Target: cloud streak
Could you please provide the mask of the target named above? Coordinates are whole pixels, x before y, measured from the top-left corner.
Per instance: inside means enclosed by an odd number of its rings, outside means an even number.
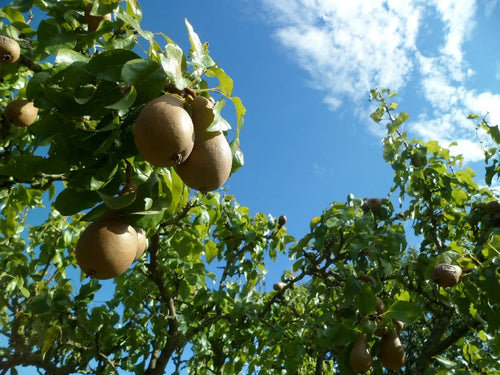
[[[475,128],[473,123],[465,118],[469,113],[490,114],[490,122],[500,123],[500,95],[489,92],[477,92],[467,86],[474,73],[467,61],[464,45],[474,30],[478,7],[474,0],[301,0],[260,0],[275,26],[275,37],[290,53],[290,57],[306,70],[314,87],[324,92],[324,102],[334,110],[338,109],[348,100],[359,106],[364,105],[368,90],[375,87],[386,87],[396,91],[407,88],[410,82],[418,82],[411,89],[416,91],[427,104],[425,112],[419,113],[411,123],[410,128],[414,135],[425,140],[435,139],[443,143],[458,141],[457,152],[463,153],[470,162],[483,158],[479,142],[474,142]],[[499,0],[491,0],[481,9],[486,16],[492,14]],[[423,30],[430,28],[433,34],[429,40],[422,40]]]

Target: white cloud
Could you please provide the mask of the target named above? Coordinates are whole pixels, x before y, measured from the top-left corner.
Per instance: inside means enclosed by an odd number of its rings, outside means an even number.
[[[468,64],[464,47],[476,23],[478,7],[474,0],[261,0],[268,11],[275,27],[275,35],[278,41],[291,52],[291,56],[308,72],[313,86],[324,92],[324,102],[333,110],[339,109],[345,101],[351,101],[360,106],[365,106],[368,90],[375,87],[386,87],[396,91],[406,87],[410,81],[417,82],[413,88],[427,103],[426,110],[419,114],[412,114],[417,120],[409,124],[413,134],[426,140],[435,139],[446,145],[453,141],[458,143],[455,150],[464,154],[468,160],[477,160],[483,156],[473,121],[465,119],[469,113],[484,115],[488,112],[490,121],[495,124],[500,123],[500,95],[489,92],[478,92],[468,87],[468,79],[474,75],[474,69]],[[433,38],[437,44],[425,51],[436,51],[432,56],[420,49],[419,31],[430,27],[439,37]],[[484,7],[484,13],[489,16],[500,0],[490,0]],[[439,22],[432,18],[430,14],[436,15]]]
[[[406,1],[362,0],[337,1],[288,0],[262,0],[273,13],[273,19],[276,24],[276,38],[292,52],[294,57],[309,73],[316,87],[325,91],[327,96],[326,103],[332,103],[335,110],[346,97],[355,100],[366,97],[368,90],[374,86],[401,88],[413,67],[412,59],[418,28],[419,8]]]

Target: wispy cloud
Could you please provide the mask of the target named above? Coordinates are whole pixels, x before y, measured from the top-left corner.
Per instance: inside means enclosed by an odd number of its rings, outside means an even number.
[[[340,108],[345,101],[351,101],[360,106],[364,105],[368,90],[374,87],[387,87],[397,91],[408,86],[408,82],[418,82],[414,88],[428,104],[425,112],[414,114],[411,129],[418,138],[435,139],[445,143],[457,141],[457,152],[463,153],[468,160],[474,161],[482,157],[479,141],[474,141],[475,125],[466,118],[469,113],[490,114],[490,121],[500,124],[500,95],[489,92],[478,92],[469,88],[468,81],[475,71],[467,62],[464,46],[474,28],[479,6],[472,0],[261,0],[270,15],[275,27],[275,36],[282,45],[291,52],[291,56],[308,72],[313,86],[324,92],[324,102],[334,110]],[[422,49],[419,33],[429,27],[438,32],[439,37],[434,38],[436,45]],[[482,10],[486,16],[491,15],[499,0],[489,0]]]

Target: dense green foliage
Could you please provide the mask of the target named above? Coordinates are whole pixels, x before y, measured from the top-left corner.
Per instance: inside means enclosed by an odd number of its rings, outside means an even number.
[[[500,211],[494,203],[499,197],[490,186],[500,174],[498,146],[485,150],[485,181],[439,143],[409,139],[403,128],[410,115],[398,112],[390,90],[370,92],[377,109],[371,116],[376,123],[387,122],[383,156],[394,171],[394,185],[379,209],[367,209],[363,199],[349,195],[346,202],[334,202],[310,222],[310,233],[297,241],[285,232],[286,218],[253,213],[223,191],[201,194],[188,190],[173,168],[154,168],[138,154],[133,141],[134,121],[146,102],[168,91],[188,101],[195,95],[211,95],[216,99],[214,128],[232,137],[233,173],[244,163],[238,142],[245,110],[239,98],[231,96],[233,81],[214,61],[186,20],[191,47],[187,54],[165,34],[154,34],[141,28],[141,8],[135,0],[95,2],[93,14],[113,13],[112,21],[104,20],[95,32],[88,32],[84,16],[86,1],[20,0],[0,9],[0,33],[19,41],[22,56],[16,63],[0,65],[2,110],[14,99],[30,99],[39,110],[37,122],[25,128],[14,127],[1,114],[0,163],[0,308],[0,373],[19,373],[26,365],[48,374],[95,373],[164,374],[167,368],[176,373],[211,374],[310,374],[353,373],[348,360],[356,336],[365,332],[374,361],[370,374],[388,373],[378,358],[380,343],[377,329],[393,327],[395,319],[406,323],[399,335],[407,355],[404,374],[491,374],[500,372],[500,316],[497,311],[500,300]],[[147,253],[113,281],[98,281],[80,273],[73,250],[84,227],[110,209],[120,213],[125,220],[146,230],[149,241]],[[461,266],[463,274],[457,286],[442,289],[433,280],[433,267],[440,262]],[[282,277],[285,288],[270,290],[277,278],[265,279],[268,266],[280,253],[289,255],[291,267]],[[500,144],[500,131],[485,120],[470,116],[495,144]],[[237,124],[233,130],[221,114],[227,101],[234,103]],[[376,311],[377,296],[384,301],[387,310],[381,314]],[[132,182],[138,190],[120,195],[121,189]]]

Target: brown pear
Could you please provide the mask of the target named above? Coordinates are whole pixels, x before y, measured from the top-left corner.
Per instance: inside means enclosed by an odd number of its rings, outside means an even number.
[[[20,48],[19,43],[15,40],[9,37],[4,35],[0,35],[0,64],[8,64],[16,62],[20,56]]]
[[[455,286],[459,282],[462,272],[461,268],[459,266],[447,264],[437,264],[433,270],[433,280],[440,286],[444,288]]]
[[[84,230],[79,239],[76,246],[76,257],[78,264],[83,272],[89,276],[101,280],[113,278],[125,272],[134,260],[138,249],[138,239],[136,230],[130,225],[119,218],[111,215],[106,215],[91,224]]]
[[[404,328],[404,323],[401,321],[394,319],[392,319],[392,321],[398,333],[402,331]]]
[[[370,198],[366,200],[365,200],[362,206],[360,207],[365,211],[380,211],[382,207],[382,203],[380,199],[378,198]]]
[[[232,153],[228,142],[222,131],[216,131],[212,132],[206,131],[214,119],[213,112],[213,102],[203,97],[196,97],[191,104],[192,114],[195,133],[195,140],[193,149],[186,161],[177,167],[177,172],[185,184],[192,188],[204,193],[215,190],[222,186],[227,180],[231,172],[232,162]]]
[[[136,260],[140,258],[144,253],[147,247],[148,242],[147,239],[145,230],[141,228],[133,228],[136,230],[137,234],[137,251],[134,260]]]
[[[159,167],[169,167],[184,162],[188,157],[193,149],[194,143],[194,130],[193,123],[190,116],[183,107],[182,101],[178,98],[167,94],[151,101],[143,108],[137,118],[134,133],[134,138],[137,149],[144,159],[148,161],[152,164]]]
[[[393,370],[397,370],[401,369],[404,365],[406,361],[406,354],[400,340],[396,329],[392,329],[385,333],[382,337],[381,341],[380,346],[379,358],[384,366],[388,369]]]
[[[38,110],[30,100],[17,99],[12,101],[6,106],[5,111],[5,118],[11,123],[18,127],[25,127],[30,125],[35,122],[38,114]]]
[[[350,357],[350,364],[353,371],[357,373],[365,373],[372,367],[373,360],[367,345],[367,337],[365,333],[360,333],[357,338],[351,350]]]
[[[500,212],[500,202],[498,201],[490,201],[484,204],[484,210],[489,214],[495,214]]]
[[[106,20],[111,21],[111,14],[101,15],[96,15],[98,16],[91,15],[91,11],[94,4],[90,3],[86,6],[85,10],[84,15],[86,22],[87,23],[89,32],[95,32],[98,28],[100,24],[103,20]]]
[[[286,285],[284,282],[278,282],[274,284],[273,287],[274,290],[277,291],[284,289]]]
[[[385,305],[383,301],[380,297],[377,297],[376,300],[376,311],[379,316],[385,312]]]

